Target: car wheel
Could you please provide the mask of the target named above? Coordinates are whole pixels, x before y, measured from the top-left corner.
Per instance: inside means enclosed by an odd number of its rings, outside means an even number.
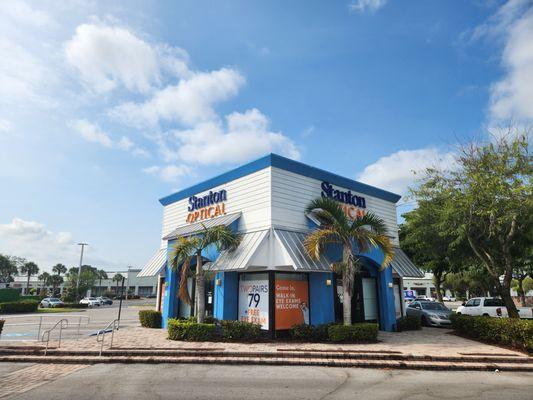
[[[425,316],[422,316],[421,319],[421,325],[424,326],[429,326],[428,322]]]
[[[481,316],[485,317],[490,317],[490,315],[486,313]]]

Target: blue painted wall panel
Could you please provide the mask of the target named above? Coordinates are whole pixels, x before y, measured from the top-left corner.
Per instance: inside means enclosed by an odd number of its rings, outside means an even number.
[[[333,275],[332,273],[309,273],[309,286],[310,308],[310,323],[315,326],[321,324],[332,322],[335,320],[334,304]],[[326,284],[327,279],[331,280],[331,286]]]
[[[218,272],[215,277],[214,312],[215,319],[223,320],[237,320],[238,316],[238,274],[235,272]],[[216,282],[219,278],[221,282],[221,285],[217,287]]]

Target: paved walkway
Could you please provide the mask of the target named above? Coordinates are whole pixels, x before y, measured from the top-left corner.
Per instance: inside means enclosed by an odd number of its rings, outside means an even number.
[[[424,328],[420,331],[403,332],[399,333],[379,332],[379,343],[365,344],[298,343],[289,341],[281,342],[249,343],[193,342],[168,341],[166,331],[161,329],[151,329],[139,327],[128,327],[115,333],[114,348],[182,349],[206,348],[229,351],[258,352],[275,352],[279,349],[307,349],[330,350],[383,351],[405,354],[437,356],[486,355],[524,355],[522,353],[466,339],[450,334],[450,330],[434,328]],[[94,336],[85,339],[75,340],[66,340],[62,342],[61,349],[70,350],[96,350],[100,348]],[[33,346],[41,344],[36,342],[12,342],[2,341],[0,346]],[[50,347],[56,346],[56,342],[51,340]],[[106,343],[110,343],[109,333],[106,337]]]

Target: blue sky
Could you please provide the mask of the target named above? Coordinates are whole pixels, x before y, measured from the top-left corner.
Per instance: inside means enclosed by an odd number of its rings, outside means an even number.
[[[159,246],[162,208],[156,199],[270,152],[274,152],[405,195],[413,180],[412,171],[432,165],[447,167],[453,163],[453,144],[512,121],[525,126],[533,119],[533,13],[530,1],[416,1],[357,0],[347,1],[279,1],[259,2],[137,1],[119,2],[77,1],[8,1],[0,3],[0,159],[0,252],[34,259],[44,270],[59,262],[75,266],[79,254],[75,242],[88,241],[87,262],[105,269],[142,265]]]

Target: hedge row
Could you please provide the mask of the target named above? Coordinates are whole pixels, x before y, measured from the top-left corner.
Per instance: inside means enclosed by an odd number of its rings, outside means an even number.
[[[10,302],[0,303],[0,314],[21,313],[36,312],[39,304],[39,302],[31,300],[25,300],[23,301]]]
[[[55,307],[62,308],[68,308],[81,309],[88,308],[88,304],[70,303],[63,303],[63,305],[57,306]]]
[[[200,324],[190,319],[169,319],[167,327],[169,339],[173,340],[196,341],[252,341],[260,339],[262,334],[260,326],[255,324],[239,321],[227,320],[219,321],[211,318],[205,323]]]
[[[161,312],[152,310],[139,310],[139,316],[140,322],[142,327],[153,328],[161,328],[162,324],[162,316]]]
[[[417,317],[413,316],[405,316],[398,319],[397,320],[397,332],[416,330],[420,330],[421,328],[421,319]]]
[[[453,314],[451,317],[452,326],[457,333],[472,338],[494,343],[506,345],[531,352],[533,352],[533,320],[528,320],[509,318],[494,318],[479,316],[470,316]]]
[[[378,333],[378,325],[374,323],[358,323],[351,325],[344,325],[333,323],[329,323],[316,326],[304,324],[296,325],[291,328],[290,334],[293,339],[305,341],[323,342],[327,341],[338,342],[359,342],[376,341]]]

